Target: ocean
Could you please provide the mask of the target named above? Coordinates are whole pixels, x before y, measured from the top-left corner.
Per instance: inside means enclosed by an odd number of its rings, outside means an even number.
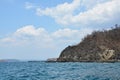
[[[58,62],[53,63],[41,62],[1,62],[0,65],[0,80],[120,80],[120,63],[90,63],[74,62],[56,63]]]

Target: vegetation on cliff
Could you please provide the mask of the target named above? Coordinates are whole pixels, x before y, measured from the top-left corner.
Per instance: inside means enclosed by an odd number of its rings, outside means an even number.
[[[112,30],[95,31],[91,34],[86,36],[79,44],[73,46],[69,46],[62,51],[58,59],[56,60],[59,61],[79,61],[77,62],[82,61],[119,61],[120,59],[120,26],[116,25],[115,24],[115,28],[110,29]]]

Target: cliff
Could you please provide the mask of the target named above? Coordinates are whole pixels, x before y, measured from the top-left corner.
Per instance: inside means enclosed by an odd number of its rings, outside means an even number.
[[[71,46],[66,47],[61,53],[58,59],[57,60],[57,61],[64,62],[91,62],[95,61],[96,62],[110,62],[119,61],[120,59],[120,26],[116,25],[115,28],[114,28],[110,30],[99,31],[95,31],[91,34],[86,36],[79,44]]]

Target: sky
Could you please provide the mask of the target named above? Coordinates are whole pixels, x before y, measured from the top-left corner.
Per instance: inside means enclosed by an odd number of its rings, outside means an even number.
[[[120,24],[120,0],[0,0],[0,59],[9,59],[30,60],[45,60],[48,58],[54,58],[59,57],[60,54],[62,50],[66,47],[70,45],[75,45],[79,43],[85,36],[92,33],[93,31],[98,30],[109,29],[115,25],[116,24]]]

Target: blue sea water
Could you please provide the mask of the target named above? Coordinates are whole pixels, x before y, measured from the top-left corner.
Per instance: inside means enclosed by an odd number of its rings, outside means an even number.
[[[0,63],[0,80],[120,80],[120,63],[83,63],[77,62],[71,63],[73,62],[58,63],[54,63],[38,62],[8,62],[10,63],[4,62],[6,63]]]

